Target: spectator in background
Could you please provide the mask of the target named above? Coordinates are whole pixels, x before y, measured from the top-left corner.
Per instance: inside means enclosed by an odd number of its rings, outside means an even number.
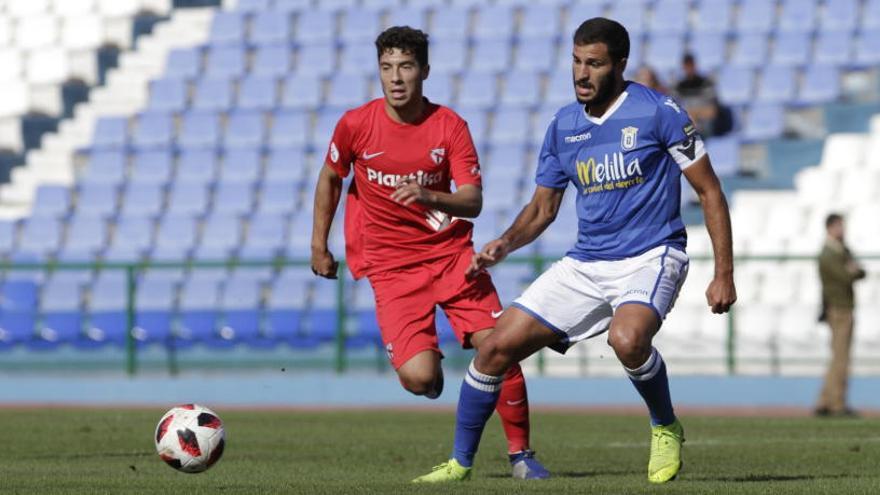
[[[675,86],[675,96],[682,102],[700,134],[706,137],[720,136],[729,133],[733,128],[732,112],[718,101],[714,82],[698,72],[693,54],[685,53],[682,62],[682,68],[684,76]]]
[[[670,94],[669,90],[663,84],[659,79],[655,71],[648,66],[641,66],[638,70],[635,76],[634,81],[639,83],[649,88],[664,94]]]
[[[826,219],[827,238],[819,257],[819,270],[822,287],[822,314],[819,320],[828,322],[832,332],[831,340],[832,356],[815,412],[816,416],[833,416],[854,417],[856,413],[848,407],[846,402],[850,355],[854,323],[854,282],[865,277],[866,273],[857,262],[844,242],[844,222],[841,215],[832,212]]]

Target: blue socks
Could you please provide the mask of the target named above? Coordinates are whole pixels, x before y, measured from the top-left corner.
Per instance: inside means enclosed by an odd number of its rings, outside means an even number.
[[[643,365],[635,369],[624,368],[631,381],[644,400],[649,410],[652,425],[656,426],[672,424],[676,418],[672,406],[665,363],[656,348],[652,348],[651,355]]]
[[[495,409],[500,393],[503,376],[492,376],[483,374],[477,371],[472,361],[468,369],[461,387],[457,411],[453,455],[460,465],[467,467],[472,467],[474,457],[477,451],[484,427]]]

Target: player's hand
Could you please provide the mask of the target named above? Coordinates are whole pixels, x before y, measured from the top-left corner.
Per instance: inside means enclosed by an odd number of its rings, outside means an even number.
[[[715,276],[711,282],[706,292],[707,302],[713,313],[720,314],[728,312],[730,308],[736,301],[737,297],[733,277],[732,275],[722,275],[720,276]]]
[[[390,195],[391,199],[406,206],[416,202],[423,204],[427,204],[430,197],[430,192],[417,183],[414,179],[405,178],[398,181],[395,191]]]
[[[311,260],[311,268],[313,273],[318,276],[330,279],[337,279],[338,262],[334,260],[333,254],[326,250],[321,251],[312,251]]]
[[[480,252],[474,254],[471,262],[466,271],[465,275],[469,278],[474,276],[486,268],[493,266],[500,262],[506,257],[509,252],[509,243],[503,239],[496,239],[486,244]]]

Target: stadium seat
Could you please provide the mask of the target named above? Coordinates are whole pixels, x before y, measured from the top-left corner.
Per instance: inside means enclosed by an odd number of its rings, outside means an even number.
[[[379,11],[373,8],[365,7],[347,9],[344,12],[340,31],[339,40],[343,43],[349,46],[353,45],[364,46],[372,49],[375,56],[375,49],[373,42],[381,31],[380,26],[380,22],[381,16]]]
[[[822,13],[819,17],[819,29],[821,33],[829,33],[834,32],[847,33],[851,33],[855,32],[859,15],[859,9],[860,5],[858,0],[826,0]]]
[[[281,106],[286,109],[311,109],[316,108],[321,105],[323,96],[323,84],[320,78],[313,75],[303,74],[305,75],[290,75],[284,81],[282,91]]]
[[[509,73],[503,78],[504,84],[504,88],[501,93],[500,100],[501,104],[506,108],[515,107],[523,107],[530,108],[535,106],[540,102],[541,90],[541,81],[539,75],[531,72],[515,71]]]
[[[492,146],[505,146],[518,149],[518,145],[526,141],[530,128],[530,115],[527,110],[516,108],[503,108],[495,113],[491,130],[488,139],[488,144]]]
[[[601,17],[605,16],[605,12],[606,2],[593,0],[587,0],[574,2],[569,9],[567,21],[563,30],[564,36],[561,37],[563,42],[570,38],[582,22],[595,17]],[[546,7],[542,6],[540,7],[546,9]]]
[[[175,336],[185,342],[213,341],[217,338],[216,325],[217,310],[219,303],[219,283],[211,278],[205,279],[194,276],[185,282],[181,288],[179,299],[178,312],[179,322]]]
[[[628,31],[631,35],[635,34],[639,36],[645,31],[647,26],[646,19],[646,11],[648,10],[642,0],[619,0],[611,5],[607,17],[615,20],[625,26]],[[678,24],[684,24],[680,18]]]
[[[224,133],[223,146],[227,151],[231,150],[248,149],[258,149],[263,146],[266,138],[266,130],[264,114],[258,111],[242,110],[236,110],[229,115]]]
[[[249,42],[257,46],[272,45],[282,45],[288,43],[291,37],[291,20],[286,12],[274,10],[265,9],[255,13],[251,19],[249,35]]]
[[[270,260],[275,258],[283,247],[286,235],[286,221],[283,215],[291,210],[272,211],[263,208],[252,216],[248,225],[247,234],[244,238],[242,247],[239,255],[241,259],[247,259]],[[267,192],[266,189],[274,185],[268,184],[264,186],[263,198],[265,202]]]
[[[725,35],[721,33],[707,32],[701,32],[692,34],[690,39],[689,50],[695,57],[697,66],[701,71],[714,72],[721,68],[725,67],[727,55],[727,40]]]
[[[795,74],[792,68],[785,66],[775,66],[771,65],[764,68],[761,79],[758,86],[756,101],[766,103],[786,103],[794,100],[795,92]]]
[[[31,216],[51,217],[56,218],[66,215],[69,210],[71,199],[71,191],[69,187],[56,185],[41,185],[37,187],[32,207]]]
[[[261,215],[268,214],[288,214],[294,211],[297,201],[297,194],[301,186],[301,180],[297,178],[290,179],[274,177],[271,180],[267,172],[266,180],[263,184],[260,195],[260,199],[255,212]]]
[[[169,148],[173,139],[174,127],[172,116],[164,112],[146,112],[139,115],[136,127],[131,140],[133,146],[135,150],[140,150],[162,148]]]
[[[463,71],[464,69],[467,56],[467,44],[460,38],[452,38],[448,39],[442,39],[432,43],[430,55],[430,63],[433,74],[455,74]]]
[[[761,103],[756,103],[750,107],[744,123],[743,134],[743,138],[747,140],[765,140],[775,138],[781,136],[785,128],[783,108],[775,104]]]
[[[217,46],[215,45],[208,48],[204,78],[213,79],[222,79],[234,77],[241,77],[246,71],[246,53],[244,47],[239,45],[229,46]]]
[[[269,10],[275,4],[274,0],[238,0],[235,6],[236,10],[243,13],[256,14]]]
[[[96,216],[109,216],[116,212],[117,196],[117,188],[109,184],[93,184],[80,186],[78,190],[76,205],[76,213]]]
[[[459,109],[479,109],[484,110],[488,109],[496,104],[498,98],[497,93],[497,79],[495,74],[476,72],[468,72],[463,75],[460,82],[460,90],[457,101]]]
[[[326,100],[326,105],[343,109],[353,108],[362,105],[368,98],[368,87],[369,81],[373,76],[364,76],[357,74],[342,74],[342,73],[330,79]]]
[[[857,66],[869,67],[880,63],[880,26],[874,30],[868,31],[863,31],[856,37],[855,56],[854,62]],[[877,5],[880,6],[880,1]]]
[[[16,221],[4,219],[0,219],[0,260],[4,259],[13,249],[17,239],[18,224]]]
[[[120,149],[127,145],[128,137],[128,119],[123,117],[100,117],[96,121],[92,139],[90,144],[92,149]]]
[[[558,37],[562,28],[559,9],[546,6],[528,3],[524,5],[521,14],[521,20],[518,32],[518,37],[523,41],[521,45],[527,45],[536,40],[542,41],[547,40],[553,40]]]
[[[237,98],[237,108],[245,110],[269,110],[274,108],[277,104],[277,92],[278,84],[275,77],[262,75],[252,75],[242,79],[239,84],[239,88]]]
[[[734,66],[728,65],[721,68],[718,79],[718,84],[717,88],[720,99],[724,104],[738,106],[745,105],[751,102],[754,95],[755,74],[753,69],[748,67]]]
[[[318,345],[318,341],[305,334],[301,327],[301,320],[306,307],[309,291],[309,285],[312,275],[306,268],[288,268],[283,274],[274,281],[266,306],[267,320],[267,332],[273,338],[284,341],[296,348],[311,348]]]
[[[381,336],[375,312],[375,300],[372,289],[365,279],[348,285],[346,288],[349,292],[346,297],[349,302],[347,309],[349,313],[349,318],[346,330],[346,345],[351,348],[362,348],[382,345]]]
[[[266,159],[266,168],[264,176],[265,181],[269,183],[280,182],[297,182],[302,178],[303,172],[307,167],[306,157],[304,151],[299,147],[273,147],[268,155]]]
[[[730,60],[731,64],[736,66],[757,67],[765,65],[768,59],[768,43],[766,35],[758,33],[752,33],[741,35],[737,38]]]
[[[215,192],[213,210],[216,213],[245,214],[251,211],[254,200],[253,199],[254,194],[252,184],[247,182],[220,182]]]
[[[273,122],[269,136],[269,144],[271,148],[303,148],[309,144],[312,133],[311,131],[310,116],[305,112],[281,110],[274,115]]]
[[[233,255],[236,248],[239,244],[241,236],[241,224],[239,216],[235,213],[221,212],[214,213],[204,221],[201,238],[194,254],[195,260],[212,261],[220,261],[230,259]]]
[[[339,120],[346,109],[331,107],[326,107],[317,115],[317,119],[313,128],[313,133],[311,137],[311,146],[317,150],[326,150],[328,146],[334,130]]]
[[[675,71],[681,66],[682,58],[684,54],[684,42],[682,36],[677,34],[652,35],[646,42],[647,46],[645,54],[646,60],[650,61],[651,66],[662,73],[669,73]]]
[[[393,26],[403,26],[407,25],[417,29],[426,31],[427,27],[426,19],[427,15],[426,13],[427,9],[426,6],[419,4],[411,4],[409,3],[404,6],[399,6],[387,12],[387,19],[385,24],[385,28]]]
[[[131,169],[129,176],[129,182],[139,184],[149,184],[166,185],[171,179],[173,169],[172,162],[172,157],[169,150],[151,150],[133,154]]]
[[[107,184],[118,186],[126,177],[128,162],[128,156],[124,152],[115,150],[108,150],[104,151],[95,151],[89,157],[88,164],[77,181],[81,184]]]
[[[196,219],[192,213],[181,210],[172,209],[159,221],[154,249],[149,253],[151,261],[179,261],[188,259],[195,244],[198,231],[198,227]]]
[[[778,65],[795,66],[801,66],[807,63],[811,50],[811,39],[809,33],[801,32],[782,32],[776,36],[773,50],[770,62]]]
[[[768,34],[776,22],[776,3],[763,0],[742,0],[739,7],[736,22],[736,29],[739,33],[746,34]]]
[[[224,77],[210,77],[199,80],[195,86],[192,104],[192,108],[196,110],[211,111],[219,112],[228,110],[232,105],[233,95],[232,82]]]
[[[455,103],[454,94],[454,86],[453,76],[446,74],[434,74],[432,73],[429,78],[424,81],[423,91],[425,96],[433,102],[446,105],[452,105]]]
[[[232,150],[227,151],[223,158],[223,165],[220,176],[221,183],[232,182],[238,182],[248,184],[252,184],[258,181],[261,175],[262,163],[262,156],[258,148],[242,148],[244,149]]]
[[[257,280],[232,277],[226,281],[221,290],[220,297],[220,317],[218,339],[208,343],[221,344],[228,344],[240,342],[253,346],[264,347],[274,342],[263,337],[260,330],[261,322],[261,283]]]
[[[369,43],[358,43],[352,42],[343,47],[340,55],[339,68],[338,67],[339,74],[345,74],[357,80],[355,76],[370,76],[371,79],[375,77],[377,68],[376,49],[374,45]]]
[[[272,77],[280,77],[286,75],[291,69],[291,48],[285,44],[277,45],[266,45],[258,47],[254,52],[250,74],[253,76]]]
[[[125,345],[128,332],[125,310],[127,306],[128,289],[126,279],[123,272],[117,270],[101,272],[91,287],[88,303],[85,336],[73,344],[82,347],[89,347],[109,343],[120,347]]]
[[[150,343],[158,343],[169,345],[170,341],[174,307],[177,291],[177,285],[174,280],[164,277],[154,277],[144,276],[139,280],[135,300],[135,325],[133,329],[133,337],[141,342]]]
[[[202,55],[201,48],[176,48],[169,51],[164,74],[165,78],[171,78],[192,79],[201,74],[202,68]]]
[[[468,124],[469,131],[475,144],[478,149],[482,147],[485,143],[487,138],[488,118],[486,111],[475,108],[463,108],[457,112]]]
[[[80,282],[74,279],[54,277],[47,280],[40,295],[40,323],[37,327],[36,334],[42,343],[52,345],[64,342],[74,342],[81,336],[83,315],[81,309],[83,288]]]
[[[208,198],[208,188],[202,184],[183,182],[175,182],[169,192],[168,201],[167,212],[176,215],[196,215],[201,214],[207,210]]]
[[[180,148],[191,149],[215,149],[218,147],[220,135],[219,120],[217,114],[210,110],[197,110],[189,112],[183,116],[180,131],[177,138],[177,143]]]
[[[733,20],[732,12],[733,0],[700,0],[695,7],[695,14],[692,19],[691,28],[693,33],[703,33],[726,34],[729,30]]]
[[[511,64],[511,43],[506,40],[490,39],[484,39],[476,42],[472,49],[472,53],[469,72],[481,72],[494,73],[508,70]]]
[[[429,32],[432,39],[445,42],[454,40],[459,41],[468,39],[470,32],[470,13],[468,8],[457,6],[449,6],[451,7],[435,10],[432,19],[431,27]]]
[[[513,66],[515,70],[526,72],[547,72],[553,68],[556,57],[556,53],[557,47],[555,41],[551,38],[533,38],[535,39],[522,40],[516,45],[516,49]]]
[[[323,343],[334,341],[339,320],[337,297],[337,282],[333,280],[321,279],[316,279],[313,283],[312,295],[309,306],[305,312],[301,321],[302,329],[309,337]]]
[[[138,216],[155,217],[160,214],[164,205],[164,195],[163,184],[159,183],[137,182],[131,182],[122,194],[123,201],[121,212],[122,216]]]
[[[296,70],[297,74],[309,77],[327,77],[337,70],[337,56],[336,47],[332,44],[328,43],[324,44],[307,45],[299,48],[297,57]]]
[[[738,136],[724,136],[707,139],[706,144],[706,148],[710,156],[713,168],[720,177],[733,176],[739,174],[741,162],[739,152],[740,150],[740,144]]]
[[[812,63],[817,64],[821,64],[832,65],[843,68],[849,67],[852,62],[854,50],[853,43],[853,39],[848,33],[832,32],[821,32],[815,41],[813,54],[811,58]]]
[[[305,10],[311,6],[312,2],[311,0],[274,0],[274,8],[279,11],[284,12],[297,12],[301,10]]]
[[[812,33],[815,27],[817,12],[817,0],[783,0],[781,7],[781,12],[778,21],[778,30],[783,32]]]
[[[76,216],[71,219],[67,226],[66,237],[63,248],[58,255],[58,260],[64,262],[93,262],[99,252],[103,250],[108,238],[107,222],[103,218]]]
[[[562,106],[566,105],[575,101],[572,74],[569,72],[558,70],[551,74],[547,84],[543,100],[544,104],[549,108],[553,108],[553,114]],[[572,56],[568,54],[568,60]],[[543,129],[541,133],[543,139]],[[548,119],[545,123],[550,121]]]
[[[472,31],[474,38],[480,41],[489,40],[497,40],[508,44],[513,35],[514,29],[515,14],[510,5],[500,4],[487,5],[483,4],[476,11],[475,15],[476,17]]]
[[[202,150],[182,150],[178,158],[177,172],[175,181],[175,185],[186,184],[197,184],[206,185],[213,182],[217,173],[217,166],[216,153],[212,150]]]
[[[186,80],[175,78],[157,80],[150,83],[150,93],[148,105],[148,109],[152,111],[163,112],[181,112],[187,107],[188,101],[188,84]]]
[[[686,21],[689,16],[690,5],[688,0],[657,0],[653,7],[648,29],[653,34],[667,34],[684,35],[688,27]]]
[[[335,42],[336,38],[336,13],[327,10],[309,9],[300,12],[297,17],[295,35],[295,39],[297,43],[305,45],[312,45],[327,44]]]
[[[840,75],[836,67],[832,66],[815,64],[806,68],[803,75],[797,100],[798,103],[804,105],[817,105],[831,102],[839,98],[841,94],[841,90]]]
[[[37,313],[38,287],[33,281],[17,280],[6,280],[0,289],[0,344],[6,346],[29,341],[33,339]]]
[[[104,254],[104,260],[114,262],[131,262],[138,261],[151,246],[153,237],[154,224],[151,218],[145,215],[138,215],[132,214],[123,216],[116,222],[112,240],[107,250]]]
[[[236,11],[215,11],[212,21],[209,34],[209,40],[212,45],[232,45],[237,46],[243,44],[245,29],[245,21],[243,13]]]

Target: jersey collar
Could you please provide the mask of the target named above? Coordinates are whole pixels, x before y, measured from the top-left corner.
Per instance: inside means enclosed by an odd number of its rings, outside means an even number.
[[[624,90],[602,116],[597,118],[590,115],[587,111],[585,104],[581,106],[583,114],[588,121],[596,125],[602,125],[607,120],[616,112],[626,99],[628,95],[628,91]]]

